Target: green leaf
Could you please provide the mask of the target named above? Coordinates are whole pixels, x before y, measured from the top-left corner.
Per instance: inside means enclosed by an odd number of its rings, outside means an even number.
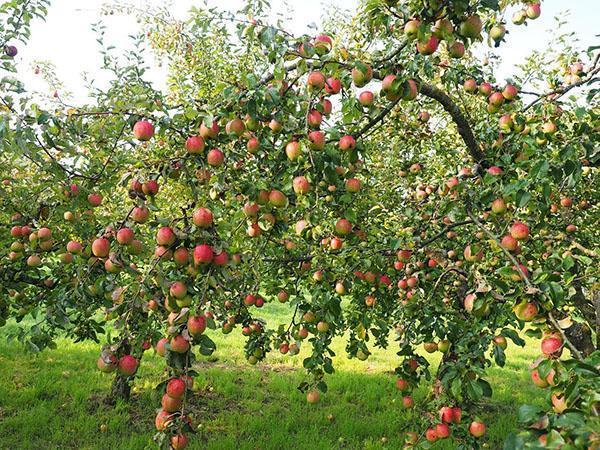
[[[518,411],[518,419],[519,423],[526,425],[530,424],[537,421],[544,414],[544,410],[541,407],[533,405],[522,405]]]
[[[523,207],[528,203],[531,198],[531,194],[526,191],[520,189],[517,193],[516,198],[517,206],[519,207]]]

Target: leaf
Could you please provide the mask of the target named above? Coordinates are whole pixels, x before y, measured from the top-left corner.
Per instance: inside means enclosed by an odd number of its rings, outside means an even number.
[[[522,190],[517,191],[516,199],[517,205],[520,207],[524,207],[529,201],[531,198],[531,194],[526,191]]]
[[[518,422],[524,425],[528,425],[532,423],[536,422],[541,418],[544,413],[544,411],[541,407],[533,405],[523,405],[519,408],[517,418],[518,416]]]

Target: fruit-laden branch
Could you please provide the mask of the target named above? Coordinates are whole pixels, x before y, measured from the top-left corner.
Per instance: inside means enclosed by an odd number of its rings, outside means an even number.
[[[485,156],[479,147],[469,123],[460,109],[456,104],[446,93],[432,85],[426,84],[422,84],[420,87],[420,93],[439,102],[450,115],[457,126],[459,134],[460,134],[471,155],[477,163],[484,164]]]
[[[586,78],[584,78],[577,82],[568,85],[568,86],[554,90],[545,94],[541,94],[534,100],[529,104],[523,108],[523,112],[527,110],[542,100],[549,97],[553,97],[553,100],[555,100],[562,96],[571,90],[577,87],[587,84],[591,84],[595,82],[600,81],[600,77],[593,77],[600,72],[600,66],[596,67],[600,59],[600,53],[598,53],[595,58],[594,62],[592,65],[592,70],[588,73]]]
[[[495,241],[498,246],[505,254],[517,270],[527,286],[529,290],[537,292],[540,291],[529,279],[514,256],[502,245],[500,239],[485,227],[481,223],[475,216],[470,209],[469,205],[467,203],[466,208],[467,214],[479,228],[493,240]],[[558,331],[569,348],[573,357],[580,361],[584,360],[581,354],[568,337],[558,323],[551,311],[548,311],[547,316],[553,327]]]

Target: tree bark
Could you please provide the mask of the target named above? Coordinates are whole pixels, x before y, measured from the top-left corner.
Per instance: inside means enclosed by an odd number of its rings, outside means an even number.
[[[127,377],[125,377],[117,372],[113,381],[110,394],[107,400],[107,404],[114,405],[119,401],[123,401],[128,402],[130,399],[131,385]]]

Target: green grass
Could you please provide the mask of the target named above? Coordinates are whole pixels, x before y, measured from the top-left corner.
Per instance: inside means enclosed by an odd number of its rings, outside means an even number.
[[[402,431],[415,411],[404,411],[400,405],[400,393],[395,389],[392,371],[397,363],[394,347],[384,351],[375,350],[367,362],[350,360],[345,356],[343,339],[334,341],[336,373],[327,377],[329,391],[318,405],[308,405],[296,387],[306,376],[300,365],[305,349],[298,358],[271,353],[264,364],[253,367],[244,363],[242,334],[237,330],[228,337],[212,331],[218,347],[211,359],[203,358],[198,365],[199,376],[195,380],[196,393],[191,401],[191,415],[200,432],[191,439],[189,448],[202,449],[396,449],[402,446]],[[26,353],[20,345],[6,342],[0,329],[0,449],[76,448],[81,449],[140,449],[152,446],[154,411],[160,403],[159,394],[152,389],[161,379],[165,363],[151,351],[147,352],[139,370],[132,402],[111,407],[103,403],[113,376],[102,374],[94,368],[100,347],[93,343],[74,344],[60,339],[58,349],[37,354]],[[494,389],[494,397],[484,405],[482,416],[488,424],[490,448],[501,448],[501,442],[516,426],[516,410],[521,403],[541,403],[544,395],[530,383],[527,367],[536,356],[537,345],[521,349],[513,345],[509,347],[506,368],[491,368],[488,378]],[[264,316],[271,321],[283,316],[288,308],[282,305],[268,305]],[[413,394],[417,403],[428,393],[424,386]],[[438,443],[435,449],[452,449],[452,444]],[[99,431],[104,423],[108,431]]]

